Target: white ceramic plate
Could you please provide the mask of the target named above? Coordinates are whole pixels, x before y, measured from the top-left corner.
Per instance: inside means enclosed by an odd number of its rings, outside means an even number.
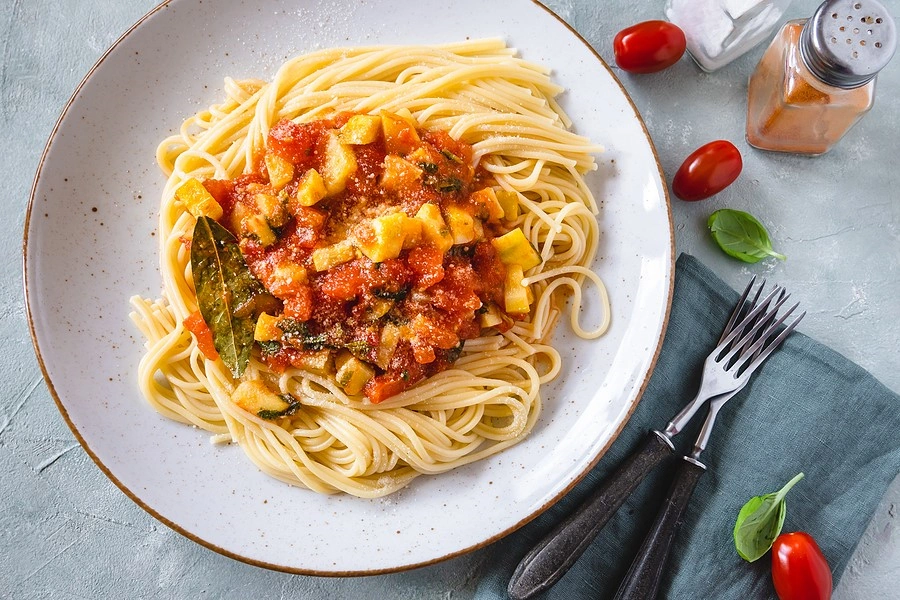
[[[167,525],[214,550],[257,565],[294,572],[325,574],[372,574],[426,564],[484,545],[524,524],[552,504],[596,462],[626,422],[649,377],[665,328],[672,286],[673,236],[668,200],[655,153],[638,114],[616,79],[588,44],[540,4],[532,1],[422,0],[404,2],[402,11],[372,0],[287,0],[211,2],[173,0],[147,15],[101,59],[74,94],[51,137],[36,178],[25,231],[26,294],[34,341],[48,384],[66,420],[98,465],[126,494]],[[608,285],[614,313],[609,333],[595,342],[579,341],[563,323],[556,333],[565,366],[559,379],[543,391],[546,409],[530,438],[500,455],[441,476],[421,478],[397,494],[377,501],[317,494],[285,485],[262,475],[236,447],[213,447],[205,433],[160,417],[142,400],[135,379],[143,341],[128,318],[130,295],[160,296],[155,216],[164,178],[155,165],[154,148],[186,117],[220,99],[224,76],[270,78],[283,60],[317,48],[378,43],[435,43],[501,36],[526,59],[551,66],[555,80],[567,88],[561,103],[575,122],[574,129],[608,148],[589,182],[601,204],[601,256],[595,267]]]

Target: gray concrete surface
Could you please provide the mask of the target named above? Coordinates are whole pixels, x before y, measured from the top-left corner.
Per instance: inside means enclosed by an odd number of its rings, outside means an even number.
[[[0,598],[236,598],[265,596],[287,598],[470,598],[484,554],[478,552],[413,572],[357,579],[323,579],[270,572],[219,556],[167,529],[127,499],[90,461],[60,417],[41,377],[28,334],[22,290],[21,237],[30,184],[44,143],[65,101],[90,66],[121,33],[156,3],[152,0],[8,0],[0,5],[0,39],[3,53],[0,81],[4,167],[0,190],[5,217],[0,223],[0,342],[4,351],[0,381],[0,564]],[[742,141],[746,80],[762,51],[761,47],[715,74],[703,74],[686,58],[667,72],[648,76],[619,75],[642,113],[669,177],[692,149],[718,137],[733,140],[744,154],[745,169],[738,183],[711,200],[692,204],[673,201],[678,251],[694,253],[737,288],[751,273],[762,273],[787,285],[810,312],[801,329],[864,366],[895,391],[900,391],[897,342],[900,332],[900,57],[879,78],[875,110],[830,154],[816,159],[772,155],[752,150]],[[896,481],[883,500],[835,595],[835,600],[878,600],[898,597],[900,586],[900,533],[897,515],[900,502],[900,481]],[[546,3],[585,36],[608,62],[612,62],[611,39],[618,30],[637,21],[661,17],[662,0],[553,0]],[[750,210],[768,225],[776,246],[789,260],[748,266],[722,255],[705,233],[707,214],[725,206]],[[789,17],[808,16],[817,4],[817,0],[795,0]],[[885,0],[899,19],[900,2]]]

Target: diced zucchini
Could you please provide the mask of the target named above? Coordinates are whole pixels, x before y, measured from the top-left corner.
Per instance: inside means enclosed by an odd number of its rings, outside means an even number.
[[[336,372],[335,379],[339,386],[349,395],[356,395],[360,393],[365,385],[375,374],[374,369],[363,361],[353,356],[350,352],[345,350],[341,352],[335,360]]]
[[[415,215],[415,219],[421,222],[423,241],[432,245],[442,253],[446,252],[453,244],[453,238],[441,214],[439,207],[432,203],[425,203]]]
[[[453,244],[468,244],[476,239],[476,220],[465,208],[458,206],[450,205],[445,208],[444,216],[452,238]]]
[[[255,202],[257,207],[268,223],[273,227],[281,227],[287,223],[290,218],[290,215],[279,198],[273,195],[264,193],[259,193],[255,195]]]
[[[284,399],[273,392],[260,380],[242,381],[232,394],[232,401],[241,408],[250,413],[267,418],[285,413],[292,405]]]
[[[377,349],[375,361],[378,366],[383,369],[387,369],[401,338],[401,332],[399,327],[391,323],[387,323],[382,330],[379,344]]]
[[[495,191],[495,195],[503,211],[503,218],[509,220],[518,218],[519,214],[519,206],[518,195],[513,191],[509,191],[499,188]]]
[[[290,297],[299,293],[300,287],[308,283],[308,276],[306,268],[299,264],[288,261],[283,262],[279,262],[275,267],[270,277],[266,282],[267,288],[276,296],[280,298]]]
[[[304,207],[310,207],[315,205],[327,196],[328,192],[323,177],[314,169],[309,169],[300,180],[295,197],[297,204]]]
[[[385,157],[384,164],[384,169],[381,181],[381,186],[386,189],[392,191],[402,190],[418,183],[422,178],[423,174],[423,170],[411,162],[393,154],[389,154]]]
[[[341,143],[339,135],[336,131],[328,131],[322,176],[328,196],[333,196],[343,191],[349,178],[357,169],[357,163],[354,151],[350,146]]]
[[[530,305],[528,298],[528,289],[521,283],[524,276],[523,269],[519,264],[508,265],[504,289],[504,299],[505,309],[507,313],[528,313]]]
[[[541,264],[541,259],[539,254],[527,239],[520,228],[515,228],[507,233],[491,240],[491,242],[497,251],[500,259],[505,265],[519,265],[526,270]]]
[[[385,299],[376,299],[371,304],[367,313],[368,317],[373,320],[377,320],[384,316],[394,307],[396,301]]]
[[[366,230],[364,235],[357,236],[356,243],[361,252],[375,263],[399,256],[404,244],[406,234],[415,234],[415,226],[408,223],[411,219],[401,212],[397,212],[372,219],[370,228]]]
[[[264,159],[269,177],[269,181],[271,185],[276,191],[280,190],[292,180],[294,176],[294,167],[292,163],[285,159],[271,152],[267,152]]]
[[[292,365],[296,367],[312,373],[325,376],[333,373],[332,351],[327,349],[313,352],[311,351],[305,352],[293,360]]]
[[[408,118],[404,115],[386,112],[381,112],[381,118],[386,150],[388,154],[393,154],[404,156],[411,152],[421,144],[421,140],[416,130],[414,122],[411,117]]]
[[[196,217],[205,216],[215,220],[220,219],[223,215],[223,209],[213,197],[206,189],[200,181],[194,178],[190,178],[175,190],[175,198],[183,204],[186,210]]]
[[[270,341],[277,341],[281,339],[283,331],[277,325],[279,318],[265,313],[261,313],[257,320],[254,333],[254,340],[263,342]]]
[[[470,199],[476,206],[476,216],[486,221],[495,222],[504,217],[504,210],[500,204],[494,189],[487,187],[470,194]]]
[[[343,143],[353,145],[365,145],[375,142],[378,138],[381,132],[381,118],[377,116],[367,115],[353,115],[340,130],[340,138]]]
[[[332,245],[322,248],[315,249],[312,254],[312,258],[315,269],[319,272],[327,270],[333,267],[351,260],[355,257],[355,248],[349,240],[343,240]]]
[[[277,237],[262,214],[256,213],[246,216],[241,222],[241,229],[245,236],[254,236],[263,247],[267,247],[273,244],[277,241]]]
[[[501,314],[497,306],[492,303],[490,303],[485,306],[485,312],[480,317],[480,323],[481,327],[486,328],[493,327],[499,324],[503,321]]]

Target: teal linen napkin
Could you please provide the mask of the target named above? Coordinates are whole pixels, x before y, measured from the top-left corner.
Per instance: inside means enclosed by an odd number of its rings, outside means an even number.
[[[830,564],[836,584],[887,487],[900,470],[900,398],[858,366],[823,345],[795,331],[721,412],[703,459],[709,469],[699,482],[674,546],[661,588],[661,598],[736,600],[775,597],[770,575],[770,553],[751,565],[737,556],[731,534],[739,508],[752,496],[775,491],[801,470],[807,475],[787,496],[787,516],[783,531],[807,531],[817,540]],[[683,255],[677,260],[673,302],[664,345],[650,382],[629,423],[603,459],[574,490],[535,521],[489,548],[475,598],[482,599],[507,598],[506,587],[516,564],[553,525],[570,513],[607,473],[631,453],[650,428],[661,428],[696,393],[703,360],[714,346],[739,296],[693,256]],[[656,513],[669,484],[674,463],[667,463],[644,481],[571,570],[542,597],[563,599],[612,598]],[[687,452],[705,415],[705,410],[675,439],[678,452]]]

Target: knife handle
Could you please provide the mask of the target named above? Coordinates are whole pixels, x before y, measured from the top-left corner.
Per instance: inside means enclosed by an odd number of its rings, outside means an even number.
[[[668,437],[657,431],[650,431],[639,448],[632,454],[566,519],[560,523],[523,558],[513,574],[508,587],[508,594],[512,600],[525,600],[549,588],[561,578],[590,544],[599,532],[624,501],[652,469],[674,454],[674,447]]]
[[[706,470],[706,466],[692,457],[684,457],[653,526],[641,546],[616,594],[614,600],[652,600],[657,598],[660,581],[676,534],[682,523],[688,504],[699,479]]]

